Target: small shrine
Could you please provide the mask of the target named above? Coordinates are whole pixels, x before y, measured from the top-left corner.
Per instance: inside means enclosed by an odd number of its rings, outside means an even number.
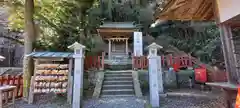
[[[137,25],[136,25],[132,22],[106,22],[97,29],[99,34],[102,38],[104,41],[104,42],[108,43],[108,48],[106,48],[106,55],[108,60],[124,59],[129,58],[133,49],[129,47],[129,43],[132,43],[133,39],[133,36],[134,32],[138,31]]]

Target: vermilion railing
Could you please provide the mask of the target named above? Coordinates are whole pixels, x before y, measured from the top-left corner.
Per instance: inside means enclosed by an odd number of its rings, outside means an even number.
[[[92,69],[99,69],[104,68],[104,57],[100,56],[86,56],[84,60],[84,68],[85,70]]]
[[[23,96],[23,76],[21,75],[4,75],[0,76],[0,86],[7,85],[13,85],[17,87],[17,93],[15,97],[18,98]],[[13,97],[11,96],[13,95],[9,95],[9,98]]]
[[[148,68],[148,60],[146,56],[143,56],[139,57],[132,57],[132,64],[134,69],[144,69]]]
[[[161,60],[163,68],[164,67],[169,67],[174,65],[172,64],[179,64],[180,68],[183,67],[192,67],[194,59],[190,56],[174,56],[168,55],[166,56],[161,56]],[[84,68],[85,70],[94,69],[104,69],[104,54],[103,54],[99,56],[86,56],[84,62]],[[133,56],[132,59],[132,65],[133,69],[147,69],[148,67],[148,61],[147,56],[143,56],[139,57]]]
[[[171,56],[167,55],[169,56],[161,56],[161,60],[163,68],[164,67],[169,67],[176,63],[180,65],[180,69],[182,67],[192,67],[193,65],[193,58],[192,60],[191,56],[183,56],[175,57]],[[148,67],[148,60],[146,56],[137,57],[133,56],[135,57],[132,57],[132,62],[134,70],[135,69],[147,69]]]

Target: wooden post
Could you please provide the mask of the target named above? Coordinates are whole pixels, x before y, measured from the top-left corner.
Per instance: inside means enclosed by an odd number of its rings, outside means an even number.
[[[128,55],[128,39],[126,39],[126,55]]]
[[[104,61],[105,57],[104,59],[105,55],[105,52],[103,52],[102,55],[102,59],[101,60],[102,68],[101,66],[102,70],[104,70]]]
[[[173,59],[172,55],[169,55],[169,66],[171,67],[173,63]]]
[[[134,69],[135,67],[135,58],[132,54],[132,70],[136,70]]]
[[[74,78],[73,85],[73,93],[72,108],[81,108],[81,101],[83,90],[83,68],[84,64],[83,59],[84,61],[84,55],[83,51],[85,48],[86,47],[82,45],[77,42],[75,42],[75,43],[68,47],[69,48],[74,49],[74,56],[73,54],[74,61],[74,73],[73,78],[74,76],[73,80]]]
[[[111,40],[107,40],[109,41],[108,46],[109,44],[108,53],[108,58],[110,61],[111,57]]]
[[[157,56],[158,61],[157,65],[158,69],[158,77],[159,87],[158,85],[159,89],[159,93],[162,94],[163,94],[163,89],[164,91],[163,86],[163,80],[162,76],[163,74],[162,67],[161,56]]]
[[[37,74],[34,74],[33,78],[32,76],[31,79],[30,87],[29,91],[28,104],[32,104],[34,100],[34,85],[35,75]],[[36,73],[37,69],[37,67],[39,64],[39,60],[38,59],[34,61],[36,62],[34,63],[35,65],[34,69],[34,73]]]
[[[157,56],[157,51],[160,47],[161,48],[163,47],[156,44],[157,43],[153,43],[147,47],[149,49],[149,53],[148,57],[149,61],[149,78],[150,94],[150,103],[152,106],[153,107],[158,107],[160,106],[159,103],[159,87],[162,87],[163,81],[160,81],[159,83],[158,76],[159,78],[159,73],[161,73],[161,67],[159,67],[159,62],[161,65],[161,60],[159,56]],[[161,91],[163,89],[161,88],[160,88]]]
[[[68,90],[67,94],[68,92],[68,96],[67,100],[70,105],[72,102],[72,89],[73,91],[72,87],[73,79],[72,73],[73,69],[72,71],[73,65],[73,59],[70,59],[69,62],[69,67],[68,80]]]
[[[235,71],[233,65],[234,61],[233,63],[234,60],[233,55],[234,57],[232,45],[230,45],[229,41],[230,43],[229,35],[231,35],[230,32],[231,34],[231,29],[225,25],[222,24],[218,27],[220,27],[220,39],[221,37],[222,46],[224,57],[225,64],[227,73],[228,81],[228,82],[232,83],[236,83],[232,77],[236,70]]]
[[[165,65],[165,58],[163,54],[161,57],[161,61],[163,68]]]

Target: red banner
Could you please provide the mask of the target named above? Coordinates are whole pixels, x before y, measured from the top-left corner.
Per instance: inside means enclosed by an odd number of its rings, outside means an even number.
[[[235,108],[240,108],[240,88],[238,88],[238,93],[236,99],[236,101]]]
[[[180,64],[179,63],[175,63],[173,64],[174,72],[178,72],[180,67]]]
[[[204,83],[207,82],[207,73],[206,68],[196,68],[195,70],[194,68],[195,74],[195,79],[196,81]]]

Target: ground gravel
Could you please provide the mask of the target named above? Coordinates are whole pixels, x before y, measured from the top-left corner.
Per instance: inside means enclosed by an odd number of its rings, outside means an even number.
[[[147,102],[142,99],[137,98],[133,97],[126,97],[124,98],[103,98],[96,100],[91,100],[85,101],[84,106],[83,108],[144,108],[144,104]]]
[[[188,95],[190,94],[184,95],[179,95],[179,93],[183,93],[187,94],[183,91],[179,92],[172,91],[172,94],[167,96],[168,97],[160,97],[160,108],[224,108],[223,102],[224,102],[222,97],[221,94],[214,94],[210,92],[209,93],[203,92],[189,92],[194,94],[196,95]],[[129,97],[121,98],[110,98],[90,99],[85,99],[83,102],[83,108],[150,108],[147,100],[148,100],[149,96],[144,96],[144,98]],[[17,100],[15,108],[71,108],[71,106],[66,102],[67,98],[63,96],[49,95],[40,95],[35,98],[36,102],[35,103],[30,105],[25,102],[21,100]],[[9,107],[12,108],[14,107]]]
[[[161,98],[160,102],[161,108],[224,108],[222,104],[221,98],[219,99],[212,99],[200,97],[201,98],[191,97],[169,97],[165,98]]]

